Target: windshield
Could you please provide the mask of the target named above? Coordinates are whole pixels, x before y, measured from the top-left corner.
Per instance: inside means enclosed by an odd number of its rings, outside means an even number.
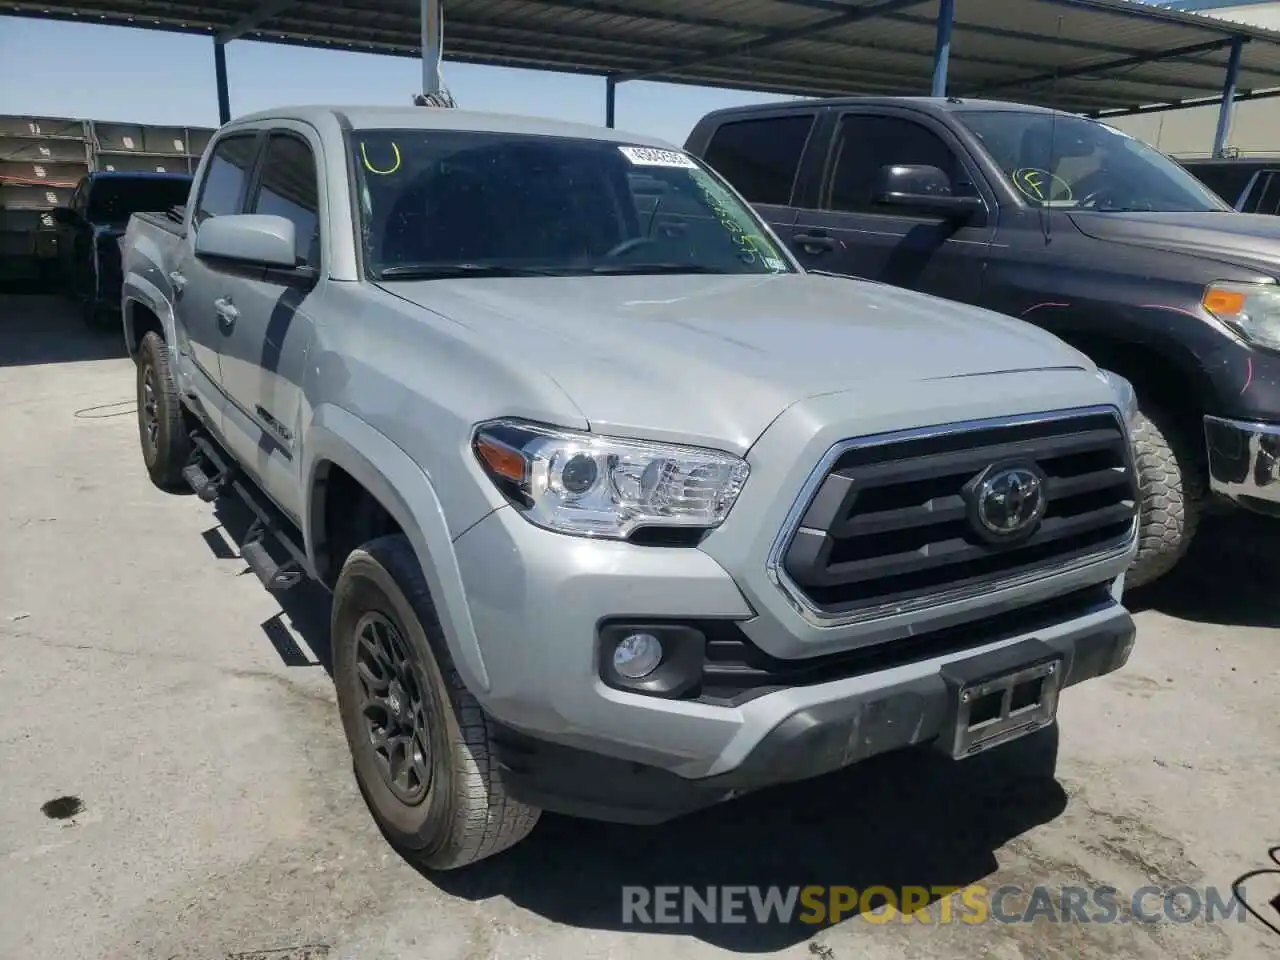
[[[477,132],[405,130],[357,131],[351,138],[366,268],[379,279],[472,275],[538,275],[680,273],[791,273],[793,268],[752,211],[731,193],[719,178],[684,153],[592,140]]]
[[[1069,115],[1040,114],[1023,111],[956,111],[956,119],[978,137],[1014,188],[1033,206],[1104,211],[1206,212],[1230,209],[1224,203],[1176,162],[1139,140],[1101,123]]]
[[[190,188],[190,179],[152,177],[134,179],[116,178],[95,179],[88,195],[86,218],[93,223],[113,223],[127,221],[132,214],[138,212],[163,212],[186,203]]]

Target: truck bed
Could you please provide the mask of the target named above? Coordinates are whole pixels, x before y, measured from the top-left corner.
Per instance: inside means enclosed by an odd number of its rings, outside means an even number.
[[[133,216],[151,225],[159,228],[179,238],[185,237],[184,207],[175,207],[168,211],[162,212],[141,212],[133,214]]]

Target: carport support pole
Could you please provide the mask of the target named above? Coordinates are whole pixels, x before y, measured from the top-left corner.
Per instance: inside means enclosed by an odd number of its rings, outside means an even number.
[[[225,49],[225,43],[215,38],[214,43],[214,54],[216,89],[217,93],[220,125],[228,123],[231,119],[228,82]]]
[[[946,97],[947,89],[950,47],[955,16],[955,0],[939,0],[939,8],[936,29],[935,51],[931,95],[935,97]]]
[[[609,128],[614,128],[615,124],[616,100],[616,91],[617,81],[614,76],[608,75],[606,79],[605,116],[605,125]]]
[[[443,47],[443,0],[421,0],[422,93],[427,96],[438,95],[442,87],[442,76],[441,67]]]
[[[1242,51],[1243,41],[1238,35],[1232,41],[1213,147],[1213,157],[1221,157],[1224,153],[1231,122]]]

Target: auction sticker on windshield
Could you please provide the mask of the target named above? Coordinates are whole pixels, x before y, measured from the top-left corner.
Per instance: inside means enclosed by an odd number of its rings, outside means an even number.
[[[681,152],[654,148],[627,146],[619,146],[620,152],[630,160],[632,164],[644,166],[653,166],[696,169],[697,165],[691,158]]]

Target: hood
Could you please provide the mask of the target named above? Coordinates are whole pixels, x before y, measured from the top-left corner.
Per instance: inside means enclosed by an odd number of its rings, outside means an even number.
[[[562,388],[597,432],[715,444],[744,451],[785,408],[808,397],[883,383],[902,391],[903,383],[1046,368],[1092,369],[1087,359],[1045,331],[994,313],[876,283],[809,274],[722,276],[598,276],[553,278],[468,278],[383,283],[385,290],[464,325],[523,365],[542,370]]]
[[[1081,232],[1093,238],[1200,256],[1257,270],[1271,277],[1280,276],[1280,216],[1229,212],[1194,212],[1172,213],[1128,212],[1107,213],[1091,212],[1073,212],[1068,215]]]

